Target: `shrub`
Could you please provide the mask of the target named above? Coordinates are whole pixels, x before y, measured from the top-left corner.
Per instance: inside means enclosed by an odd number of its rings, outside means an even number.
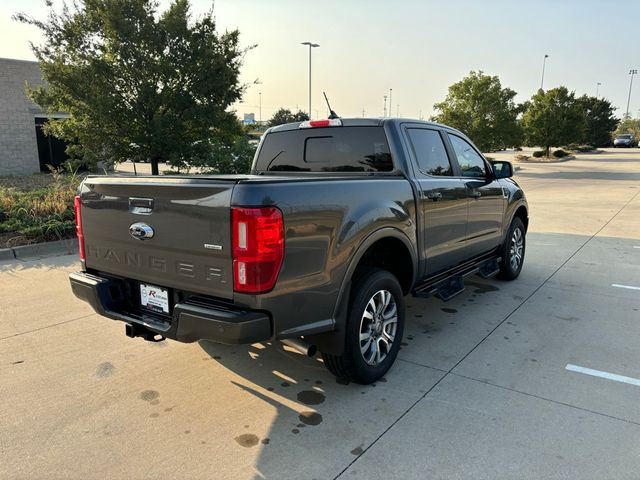
[[[517,161],[527,161],[530,157],[526,155],[522,154],[518,154],[514,156],[514,159]]]
[[[3,178],[0,190],[0,209],[3,213],[0,223],[0,248],[22,244],[74,237],[75,229],[73,202],[81,178],[74,174],[68,175],[53,171],[51,175],[38,175],[23,177]]]
[[[596,147],[595,147],[591,145],[582,145],[574,143],[571,143],[571,144],[564,146],[563,149],[568,151],[579,152],[590,152],[596,150]]]
[[[596,147],[595,147],[591,145],[578,145],[578,146],[575,151],[582,152],[590,152],[596,150]]]
[[[569,153],[564,150],[560,149],[559,149],[557,150],[556,150],[552,153],[553,157],[557,158],[561,158],[565,157],[569,155]]]
[[[538,151],[534,151],[532,155],[533,155],[534,158],[540,158],[544,156],[546,152],[543,150],[536,150]]]

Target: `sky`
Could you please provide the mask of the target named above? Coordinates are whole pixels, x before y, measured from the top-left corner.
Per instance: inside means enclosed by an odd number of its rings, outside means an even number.
[[[445,98],[449,85],[458,81],[474,69],[499,77],[503,86],[518,91],[517,102],[527,100],[540,86],[544,54],[548,54],[544,80],[544,89],[563,85],[577,94],[595,95],[600,81],[599,95],[613,102],[618,116],[625,115],[631,68],[640,69],[640,52],[638,45],[640,26],[640,0],[438,0],[386,0],[216,0],[213,11],[220,31],[239,29],[243,46],[257,45],[245,56],[241,79],[248,85],[242,101],[234,106],[239,115],[253,112],[258,120],[260,98],[262,119],[266,120],[280,107],[308,110],[308,48],[299,44],[305,41],[318,43],[312,54],[312,118],[326,117],[326,109],[322,93],[326,92],[335,111],[342,117],[383,115],[384,97],[392,89],[391,114],[410,118],[429,117],[434,114],[433,104]],[[42,39],[37,29],[10,20],[18,10],[42,19],[46,14],[43,0],[0,0],[0,57],[33,60],[28,41],[40,43]],[[630,114],[636,118],[640,113],[640,78],[636,77],[630,105]],[[194,17],[211,8],[212,1],[191,0]],[[161,10],[170,0],[161,0]]]

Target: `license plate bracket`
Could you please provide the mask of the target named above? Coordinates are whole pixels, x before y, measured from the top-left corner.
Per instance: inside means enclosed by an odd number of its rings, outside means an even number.
[[[141,283],[140,286],[140,302],[142,307],[150,311],[158,313],[169,314],[169,293],[168,289],[149,284]]]

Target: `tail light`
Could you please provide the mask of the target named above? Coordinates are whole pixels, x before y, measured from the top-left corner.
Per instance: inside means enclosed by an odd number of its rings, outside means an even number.
[[[284,227],[282,214],[280,210],[274,207],[254,208],[234,208],[232,210],[232,243],[234,282],[234,288],[236,292],[257,294],[266,292],[274,288],[282,263],[284,252]]]
[[[81,261],[85,261],[85,247],[83,231],[82,227],[81,208],[81,201],[80,196],[75,196],[74,201],[75,222],[76,228],[76,234],[78,239],[79,247],[79,253]]]

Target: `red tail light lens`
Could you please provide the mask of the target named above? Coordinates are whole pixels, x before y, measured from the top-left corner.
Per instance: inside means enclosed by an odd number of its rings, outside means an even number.
[[[81,261],[85,261],[85,247],[83,231],[82,227],[81,208],[81,201],[80,196],[75,196],[74,201],[75,222],[76,226],[76,232],[78,240],[79,246],[79,253]]]
[[[284,227],[282,214],[280,210],[274,207],[254,208],[234,208],[232,210],[232,244],[234,279],[234,290],[243,293],[263,293],[273,289],[282,264],[284,252]]]

